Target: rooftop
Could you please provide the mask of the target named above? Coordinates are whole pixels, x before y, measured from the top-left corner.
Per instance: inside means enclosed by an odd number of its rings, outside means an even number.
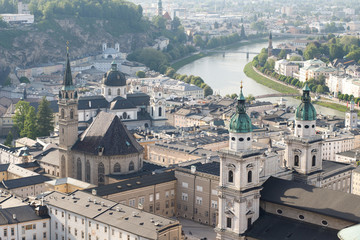
[[[263,184],[263,189],[261,192],[261,200],[308,211],[349,221],[358,223],[360,220],[360,204],[359,206],[360,196],[355,195],[323,188],[319,188],[309,185],[297,182],[271,177]]]
[[[80,191],[76,191],[71,194],[65,194],[57,192],[52,192],[44,197],[45,203],[47,205],[54,206],[59,208],[66,209],[71,212],[81,215],[123,230],[140,236],[149,239],[157,239],[159,233],[170,227],[179,225],[178,221],[170,219],[146,212],[96,196],[92,195],[92,194]]]

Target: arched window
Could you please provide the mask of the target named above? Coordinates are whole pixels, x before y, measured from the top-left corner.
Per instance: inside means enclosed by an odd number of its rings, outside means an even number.
[[[133,171],[134,169],[134,164],[132,160],[129,165],[129,171]]]
[[[123,119],[127,119],[127,113],[125,111],[122,115]]]
[[[120,173],[121,171],[121,167],[119,163],[115,163],[114,168],[114,173]]]
[[[233,183],[233,171],[230,170],[228,173],[228,182]]]
[[[108,91],[108,95],[111,95],[111,89],[109,87]]]
[[[82,165],[81,160],[79,157],[77,160],[77,178],[78,180],[82,180]]]
[[[70,119],[73,119],[74,117],[74,112],[72,108],[70,111]]]
[[[105,183],[104,174],[105,172],[104,165],[103,163],[99,163],[98,166],[98,185],[103,185]]]
[[[249,171],[248,174],[248,183],[251,183],[252,181],[252,171]]]
[[[162,107],[159,107],[158,112],[159,110],[159,114],[158,114],[160,118],[162,115]]]
[[[315,154],[312,158],[312,166],[315,166],[316,164],[316,158]]]
[[[299,166],[299,156],[297,155],[295,155],[294,160],[294,164],[295,166]]]
[[[151,111],[151,116],[154,116],[154,108],[152,106]]]
[[[90,183],[91,177],[90,178],[91,174],[91,169],[89,160],[88,159],[86,163],[85,174],[85,181],[89,183]]]
[[[120,96],[121,92],[120,94],[120,89],[121,88],[117,89],[117,95]]]
[[[65,115],[65,113],[64,109],[61,109],[61,119],[64,119]]]

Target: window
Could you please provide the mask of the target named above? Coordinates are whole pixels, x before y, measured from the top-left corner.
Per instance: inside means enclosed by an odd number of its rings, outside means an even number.
[[[232,226],[232,219],[228,217],[226,219],[226,224],[227,228],[231,228]]]
[[[312,158],[312,166],[316,166],[316,157],[315,154]]]
[[[119,163],[115,163],[114,168],[114,173],[120,173],[121,171],[121,167]]]
[[[117,95],[120,96],[120,89],[117,89]]]
[[[149,197],[149,201],[152,202],[153,200],[153,196],[154,198],[153,194],[150,194]]]
[[[108,91],[108,95],[111,95],[111,89],[109,87]]]
[[[203,187],[201,186],[197,186],[197,191],[202,192],[203,191]]]
[[[79,157],[77,160],[77,170],[76,168],[77,172],[77,178],[78,180],[82,180],[82,165],[81,160]]]
[[[277,209],[277,213],[281,215],[282,214],[282,210],[281,209]]]
[[[188,183],[186,182],[182,182],[182,187],[184,188],[188,188]]]
[[[228,173],[228,181],[229,183],[233,183],[233,171],[230,170]]]
[[[72,108],[70,111],[70,119],[73,119],[74,117],[74,112]]]
[[[58,224],[59,223],[55,222],[55,229],[58,229]]]
[[[165,197],[168,198],[169,196],[169,191],[166,191],[165,193]]]
[[[294,160],[294,164],[295,166],[299,166],[299,156],[297,155],[295,155]]]
[[[104,165],[103,163],[99,163],[98,166],[98,185],[103,185],[105,182],[105,172]]]
[[[129,171],[133,171],[134,169],[134,164],[132,160],[129,164]]]
[[[43,232],[43,237],[45,240],[47,236],[46,232]]]
[[[299,215],[298,218],[302,220],[304,219],[304,216],[303,215]]]
[[[61,109],[61,119],[64,119],[65,113],[64,109]]]
[[[122,115],[123,119],[127,119],[127,115],[128,116],[126,112],[125,111]]]
[[[329,223],[325,220],[322,220],[322,225],[327,226],[328,224]]]
[[[107,227],[104,227],[104,232],[107,232]]]
[[[43,223],[43,228],[46,228],[46,222]]]
[[[99,224],[96,224],[96,228],[98,231],[99,228]]]
[[[160,196],[160,194],[158,193],[156,193],[156,200],[159,200]]]
[[[89,183],[90,183],[91,177],[90,179],[91,174],[90,176],[91,172],[91,169],[89,160],[88,159],[86,163],[85,174],[85,178],[86,176],[85,181]]]
[[[175,191],[173,190],[170,191],[171,196],[174,196],[175,195]]]
[[[160,118],[162,115],[162,107],[159,107],[158,112],[159,110],[159,114],[158,114]]]
[[[139,203],[143,205],[145,201],[145,198],[143,197],[139,197],[138,200]]]
[[[197,195],[196,200],[196,204],[201,205],[202,203],[202,197],[198,197]]]
[[[75,227],[74,231],[74,235],[77,236],[77,229]]]
[[[217,209],[217,201],[216,200],[212,200],[211,203],[211,207],[215,209]]]
[[[129,206],[133,206],[131,207],[135,206],[135,199],[130,199],[129,202]]]
[[[240,140],[241,142],[244,141],[244,138],[239,138],[239,142]]]
[[[252,181],[252,171],[248,171],[248,183],[251,183]]]
[[[188,194],[186,193],[182,193],[182,200],[184,201],[188,201]]]
[[[247,221],[247,228],[249,229],[251,227],[252,223],[252,219],[250,218],[248,218]]]
[[[14,236],[14,228],[11,228],[11,236]]]

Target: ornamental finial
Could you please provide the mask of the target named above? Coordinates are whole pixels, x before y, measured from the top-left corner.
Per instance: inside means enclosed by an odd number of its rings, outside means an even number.
[[[69,41],[66,42],[67,48],[66,46],[67,52],[68,55],[69,51]]]
[[[241,79],[241,85],[240,87],[242,90],[243,86],[243,81]]]

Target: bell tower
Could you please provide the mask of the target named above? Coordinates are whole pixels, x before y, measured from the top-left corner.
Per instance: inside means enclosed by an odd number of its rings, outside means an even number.
[[[260,195],[261,185],[259,181],[260,162],[262,155],[261,151],[252,148],[252,126],[250,117],[246,114],[245,99],[241,88],[240,94],[236,108],[236,113],[231,117],[229,128],[230,135],[229,146],[228,150],[223,150],[220,155],[220,170],[219,195],[219,218],[218,225],[215,229],[218,240],[237,239],[245,239],[244,233],[251,227],[254,222],[258,219],[260,210]]]
[[[272,34],[270,31],[269,37],[268,44],[269,42],[268,49],[268,57],[271,57],[272,55],[273,50],[272,41]]]
[[[67,45],[67,57],[63,85],[59,93],[59,98],[58,102],[59,110],[59,146],[60,168],[60,177],[71,177],[72,173],[72,169],[71,148],[74,145],[78,138],[78,95],[73,82],[69,58],[69,48]]]
[[[310,90],[306,82],[303,90],[303,94],[301,98],[301,103],[297,108],[295,112],[295,126],[294,135],[290,136],[285,139],[286,147],[284,156],[283,167],[295,170],[294,180],[298,180],[307,184],[319,186],[320,182],[320,173],[322,169],[322,138],[320,135],[316,135],[316,111],[311,102]]]
[[[352,98],[350,105],[350,110],[346,112],[345,117],[345,127],[351,130],[356,129],[357,127],[357,123],[358,119],[357,112],[355,109],[355,103],[353,99]]]

